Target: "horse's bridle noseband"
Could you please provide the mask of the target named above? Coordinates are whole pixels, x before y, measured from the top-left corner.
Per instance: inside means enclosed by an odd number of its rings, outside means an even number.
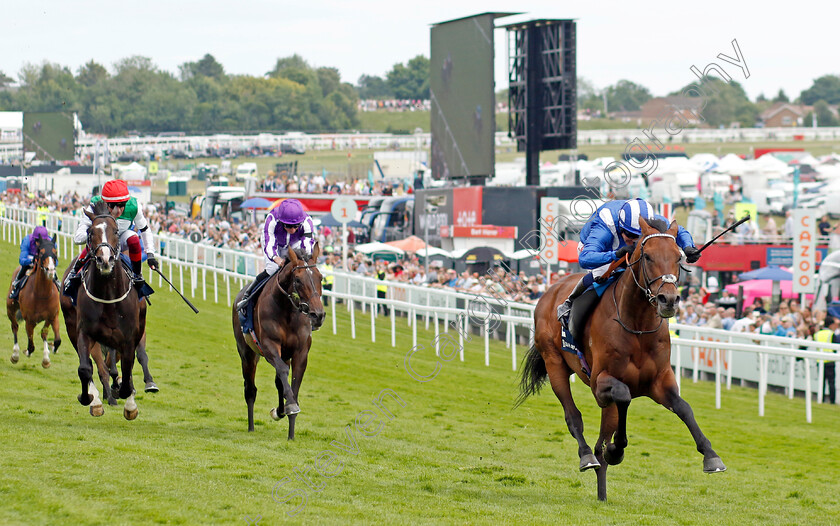
[[[103,242],[96,246],[97,247],[92,248],[90,243],[91,239],[91,229],[93,225],[93,221],[88,229],[86,245],[90,254],[95,256],[96,253],[102,246],[110,248],[115,258],[119,258],[119,252],[118,247],[113,246],[106,242]],[[118,224],[115,218],[108,214],[99,214],[94,217],[94,221],[100,218],[107,218],[113,221],[118,230],[119,229]]]
[[[663,237],[669,238],[676,243],[676,239],[673,235],[666,233],[655,233],[646,236],[641,240],[640,253],[639,258],[632,262],[628,262],[627,267],[637,287],[641,289],[652,306],[656,305],[656,299],[662,287],[667,284],[672,284],[676,286],[679,277],[672,274],[664,274],[652,279],[648,279],[644,256],[645,256],[644,249],[646,242],[652,238]],[[613,288],[613,298],[616,310],[617,317],[616,321],[621,325],[623,329],[636,335],[656,333],[660,329],[663,319],[660,315],[660,323],[655,329],[646,331],[639,331],[628,328],[622,321],[615,294],[615,285]],[[634,264],[641,262],[642,277],[645,282],[644,287],[639,281],[633,268]],[[651,287],[655,282],[662,280],[655,293],[651,292]]]
[[[280,281],[280,276],[281,272],[277,271],[276,275],[278,289],[284,294],[296,310],[304,314],[309,315],[310,313],[310,308],[308,303],[302,301],[294,280],[292,282],[292,286],[291,293],[287,292],[284,290]],[[293,276],[294,272],[299,269],[317,268],[317,265],[313,264],[307,264],[303,265],[298,265],[291,269],[291,275]],[[312,276],[310,271],[307,275],[308,275],[314,291],[316,290]]]

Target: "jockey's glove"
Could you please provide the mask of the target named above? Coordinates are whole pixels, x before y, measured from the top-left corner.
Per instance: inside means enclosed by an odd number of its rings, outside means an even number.
[[[154,270],[159,269],[159,264],[157,260],[154,256],[150,255],[147,258],[147,262],[148,266]]]
[[[689,246],[684,248],[683,250],[686,256],[686,261],[690,264],[696,263],[699,259],[701,255],[701,251],[697,248],[693,246]]]
[[[628,254],[632,254],[635,249],[635,244],[631,245],[626,245],[622,247],[615,251],[615,260],[619,260],[623,258]]]

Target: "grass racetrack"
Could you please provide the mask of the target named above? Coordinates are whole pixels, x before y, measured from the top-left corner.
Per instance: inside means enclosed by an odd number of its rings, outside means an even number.
[[[286,441],[287,420],[272,421],[267,411],[278,403],[272,371],[262,359],[257,372],[256,432],[248,434],[239,359],[231,334],[230,307],[190,298],[202,312],[195,316],[177,296],[156,282],[147,324],[149,361],[161,391],[155,395],[138,392],[139,419],[129,423],[120,408],[106,406],[105,416],[93,419],[79,403],[78,359],[66,338],[50,369],[41,369],[39,353],[11,365],[12,338],[8,326],[0,334],[0,429],[3,457],[0,473],[0,524],[246,524],[260,516],[262,525],[290,522],[314,524],[733,524],[836,524],[840,515],[840,407],[814,404],[813,424],[805,424],[804,400],[768,393],[765,418],[757,417],[757,391],[736,387],[723,393],[723,409],[714,410],[714,384],[683,382],[683,394],[729,471],[707,476],[687,430],[676,416],[647,399],[635,399],[629,410],[629,446],[623,463],[608,470],[608,503],[597,502],[594,472],[578,473],[577,447],[567,430],[559,403],[548,388],[512,412],[518,379],[510,368],[510,353],[501,342],[493,342],[490,368],[483,365],[483,339],[476,337],[466,345],[466,361],[444,361],[435,379],[421,384],[406,373],[403,360],[413,341],[405,319],[397,319],[397,347],[392,349],[385,317],[377,325],[377,343],[370,343],[369,315],[357,315],[357,339],[351,341],[347,309],[338,307],[338,336],[332,334],[331,312],[314,341],[301,395],[295,442]],[[573,387],[591,445],[597,437],[599,412],[589,390],[578,380]],[[427,375],[434,367],[433,335],[420,324],[417,342],[426,345],[411,360],[415,370]],[[19,249],[0,241],[0,269],[7,287]],[[399,395],[405,406],[385,397],[382,405],[394,414],[390,422],[371,402],[386,387]],[[320,454],[320,470],[337,473],[327,479],[312,468]],[[135,385],[143,386],[139,365],[135,363]],[[355,451],[346,434],[348,424],[357,447]]]

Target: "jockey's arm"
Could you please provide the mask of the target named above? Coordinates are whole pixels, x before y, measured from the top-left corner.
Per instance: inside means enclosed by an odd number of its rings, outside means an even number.
[[[266,218],[264,227],[263,238],[263,250],[266,257],[267,258],[276,262],[275,257],[279,257],[277,244],[276,229],[278,226],[277,221],[273,214],[269,213]]]
[[[25,235],[21,243],[20,250],[19,263],[21,266],[25,266],[31,264],[34,258],[29,252],[29,247],[31,236],[29,235]]]
[[[303,232],[303,237],[301,241],[301,244],[306,254],[309,255],[313,254],[314,246],[316,241],[314,224],[310,216],[307,215],[306,219],[304,220],[302,228]]]
[[[683,249],[690,246],[696,246],[691,235],[686,229],[679,225],[678,228],[678,233],[676,237],[676,241],[679,247]],[[655,218],[663,221],[667,224],[671,223],[664,217],[660,215],[656,215]]]
[[[612,249],[613,239],[613,235],[609,229],[602,225],[598,224],[594,224],[589,232],[589,234],[584,242],[584,246],[579,255],[579,263],[582,268],[591,270],[612,262],[616,259],[615,251]]]
[[[73,239],[74,243],[78,245],[82,245],[86,244],[87,240],[87,236],[88,230],[92,223],[92,221],[88,218],[86,214],[82,213],[81,215],[81,219],[74,233]],[[93,211],[91,206],[89,206],[84,209],[92,213]]]
[[[148,257],[155,257],[154,242],[151,231],[148,222],[143,213],[141,208],[138,204],[137,212],[133,221],[138,231],[143,243],[143,246]]]

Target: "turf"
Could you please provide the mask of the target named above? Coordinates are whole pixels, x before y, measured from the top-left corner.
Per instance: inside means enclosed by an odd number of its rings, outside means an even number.
[[[422,384],[407,374],[403,361],[413,341],[405,319],[398,319],[397,347],[392,349],[384,318],[378,326],[377,343],[370,343],[369,316],[357,316],[357,340],[350,339],[348,311],[338,306],[338,335],[332,335],[330,313],[323,329],[316,333],[302,390],[295,442],[286,441],[287,421],[272,422],[267,413],[278,401],[269,367],[261,360],[257,373],[256,432],[248,434],[240,368],[231,332],[229,307],[194,299],[201,313],[195,316],[175,294],[159,286],[148,315],[148,351],[160,394],[138,394],[139,419],[124,421],[121,408],[106,407],[106,415],[95,419],[76,401],[78,360],[67,339],[48,370],[41,369],[39,353],[11,365],[12,338],[7,329],[0,338],[0,442],[4,445],[0,476],[0,524],[242,524],[260,515],[262,525],[289,521],[313,524],[759,524],[830,524],[840,517],[837,475],[840,470],[840,408],[815,404],[812,425],[804,422],[804,400],[768,394],[764,419],[757,416],[757,391],[738,387],[724,393],[722,410],[714,410],[714,385],[683,381],[683,396],[692,404],[699,423],[729,468],[725,474],[706,475],[687,430],[676,416],[644,398],[630,404],[629,444],[623,464],[608,470],[609,502],[596,501],[594,472],[579,473],[575,443],[566,430],[560,406],[548,389],[512,411],[518,378],[510,369],[510,351],[494,341],[490,367],[483,366],[483,339],[466,343],[466,361],[442,361],[437,377]],[[596,438],[599,411],[586,387],[579,380],[573,386],[592,443]],[[433,370],[432,334],[421,324],[417,342],[426,345],[411,358],[414,370],[425,375]],[[0,241],[0,273],[10,278],[18,248]],[[382,405],[394,415],[390,420],[371,402],[384,389],[393,389],[405,406],[385,397]],[[338,472],[328,479],[311,468],[324,450],[336,453],[330,466],[322,456],[320,470]],[[359,451],[354,451],[346,435],[349,425]],[[298,477],[311,477],[309,488]]]

